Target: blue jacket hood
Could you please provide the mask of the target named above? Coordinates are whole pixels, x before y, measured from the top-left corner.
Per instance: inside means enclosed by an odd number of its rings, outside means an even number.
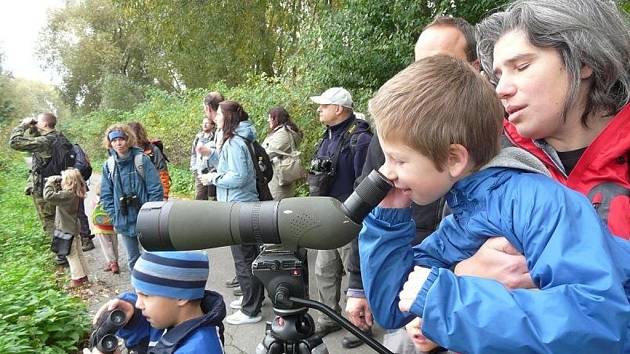
[[[251,121],[250,120],[246,120],[239,123],[239,124],[235,130],[236,135],[238,135],[242,137],[251,142],[255,140],[256,140],[256,132],[255,127]]]
[[[249,121],[244,121],[239,123],[235,131],[236,135],[224,142],[219,151],[214,151],[209,158],[209,162],[212,166],[216,166],[217,174],[213,182],[217,188],[217,200],[224,202],[239,201],[237,202],[258,201],[258,196],[256,185],[256,176],[251,156],[246,141],[253,141],[256,136],[255,126]]]

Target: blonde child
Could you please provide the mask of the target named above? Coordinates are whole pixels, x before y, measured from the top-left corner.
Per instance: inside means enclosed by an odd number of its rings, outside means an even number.
[[[72,280],[70,286],[72,288],[78,287],[88,282],[87,271],[87,267],[81,246],[81,241],[79,235],[80,229],[80,225],[78,217],[79,205],[84,200],[87,190],[86,185],[79,171],[73,168],[62,171],[61,176],[49,176],[44,187],[44,200],[56,205],[55,229],[64,233],[73,235],[70,251],[67,256]]]
[[[415,319],[408,323],[405,327],[407,334],[413,343],[416,349],[416,354],[449,354],[454,353],[440,346],[423,335],[422,330],[422,320],[420,317],[416,317]]]
[[[104,268],[104,271],[110,271],[115,274],[119,274],[120,272],[118,261],[118,243],[117,234],[115,233],[111,219],[100,203],[100,182],[93,186],[97,197],[92,214],[93,230],[100,245],[104,256],[107,263]]]

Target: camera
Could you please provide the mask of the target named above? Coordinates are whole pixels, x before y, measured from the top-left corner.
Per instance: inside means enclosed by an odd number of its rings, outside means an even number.
[[[120,210],[123,215],[127,215],[128,213],[128,208],[131,207],[139,208],[140,204],[137,195],[123,195],[123,196],[119,198]]]
[[[310,167],[310,172],[317,175],[318,174],[329,174],[331,173],[333,168],[332,164],[332,160],[328,158],[315,158],[311,160]]]

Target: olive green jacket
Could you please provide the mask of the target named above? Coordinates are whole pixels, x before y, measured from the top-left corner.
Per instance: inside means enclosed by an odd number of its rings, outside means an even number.
[[[52,176],[48,178],[43,191],[44,200],[52,204],[56,205],[55,229],[75,235],[79,234],[80,230],[80,224],[78,219],[79,203],[83,202],[83,199],[70,191],[61,189],[60,185],[61,177],[59,176]]]
[[[32,161],[31,174],[29,181],[33,183],[33,191],[36,195],[41,197],[43,194],[43,179],[39,176],[38,167],[46,164],[50,159],[52,155],[52,146],[54,139],[59,133],[54,129],[41,132],[28,126],[20,125],[13,129],[9,141],[10,147],[15,150],[32,153]]]

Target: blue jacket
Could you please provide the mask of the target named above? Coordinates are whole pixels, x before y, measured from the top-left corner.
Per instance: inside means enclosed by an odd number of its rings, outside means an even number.
[[[502,168],[488,168],[458,181],[447,195],[447,203],[454,213],[443,220],[439,228],[422,243],[412,248],[410,244],[415,235],[415,226],[411,217],[411,209],[376,209],[366,218],[359,240],[361,267],[366,294],[376,320],[386,328],[398,328],[417,315],[423,317],[423,334],[441,345],[457,352],[490,354],[495,353],[629,353],[630,307],[628,297],[628,268],[630,264],[630,252],[622,240],[612,236],[586,198],[544,176],[518,170]],[[472,256],[487,238],[498,235],[505,237],[526,257],[528,268],[534,282],[540,290],[515,289],[509,290],[496,281],[474,277],[457,277],[448,269],[458,262]],[[431,271],[408,314],[398,310],[398,294],[414,265],[431,267]]]
[[[364,163],[366,159],[367,150],[372,137],[368,123],[363,120],[357,119],[353,113],[349,118],[339,124],[331,127],[327,127],[323,139],[315,156],[319,158],[326,157],[330,157],[336,152],[344,134],[348,130],[348,126],[356,120],[357,126],[353,134],[358,134],[355,147],[351,148],[349,144],[339,152],[339,156],[336,167],[336,174],[328,195],[337,199],[343,201],[351,194],[354,188],[354,182],[361,174]]]
[[[101,180],[101,191],[100,200],[104,208],[110,216],[113,221],[116,232],[127,236],[136,236],[135,227],[139,208],[129,207],[127,216],[122,214],[120,208],[120,198],[123,194],[128,195],[135,195],[139,198],[140,205],[150,201],[163,201],[163,191],[158,172],[148,156],[143,155],[144,177],[143,181],[134,164],[134,156],[137,154],[143,154],[142,149],[134,147],[130,151],[129,155],[124,158],[118,158],[117,154],[111,149],[109,154],[114,157],[116,169],[112,175],[109,170],[106,162],[103,166]]]
[[[221,295],[212,291],[206,291],[201,304],[204,315],[200,317],[187,321],[167,330],[153,328],[139,310],[135,309],[133,316],[125,326],[117,331],[117,335],[125,340],[125,346],[130,349],[134,349],[142,352],[155,353],[165,354],[169,353],[184,354],[196,354],[201,353],[214,354],[223,353],[223,334],[224,328],[222,321],[226,314],[226,308]],[[131,293],[124,293],[119,297],[123,300],[135,304],[138,295]]]
[[[244,121],[239,123],[236,129],[236,135],[224,143],[219,151],[214,150],[209,158],[209,162],[217,168],[217,176],[214,182],[217,188],[217,201],[228,202],[242,202],[259,201],[256,186],[256,177],[251,156],[244,138],[250,141],[256,140],[256,135],[255,128],[250,121]]]

